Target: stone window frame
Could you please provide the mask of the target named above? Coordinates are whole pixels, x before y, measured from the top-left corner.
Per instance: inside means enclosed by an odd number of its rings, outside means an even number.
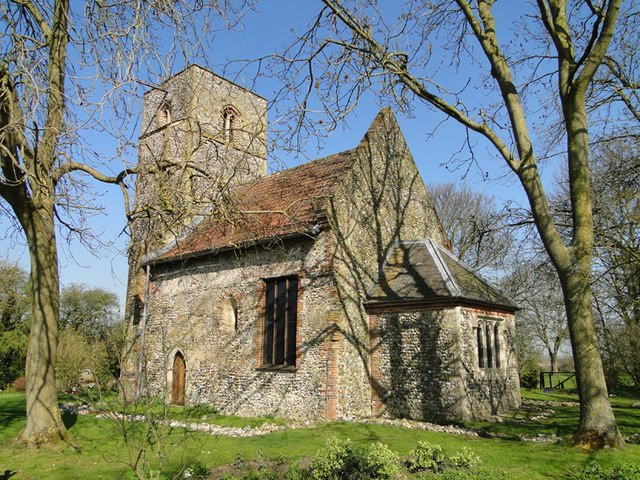
[[[476,334],[476,349],[477,367],[482,370],[489,370],[502,369],[503,361],[503,348],[501,338],[502,328],[499,326],[503,323],[501,319],[494,317],[479,317],[475,328]]]
[[[300,346],[301,342],[300,331],[302,320],[301,316],[302,308],[302,297],[304,288],[302,284],[303,275],[299,274],[286,274],[273,277],[262,278],[260,282],[258,308],[259,312],[255,335],[256,341],[256,370],[276,371],[285,372],[295,372],[298,368],[301,356]],[[297,296],[295,304],[296,315],[295,322],[295,330],[293,333],[294,342],[293,363],[285,364],[268,364],[264,361],[265,355],[265,334],[267,311],[267,285],[271,282],[275,282],[283,279],[288,280],[295,278],[297,281]],[[289,302],[285,308],[288,311]],[[285,332],[285,341],[287,340]]]
[[[238,313],[239,305],[238,298],[234,295],[228,295],[220,302],[220,331],[237,333],[239,329],[239,324]]]
[[[166,126],[170,124],[172,120],[172,104],[170,100],[164,100],[159,104],[157,109],[155,123],[156,123],[156,128],[161,128]]]
[[[233,142],[234,138],[234,133],[239,129],[241,118],[240,112],[234,105],[228,104],[222,110],[222,134],[225,142],[229,143]]]

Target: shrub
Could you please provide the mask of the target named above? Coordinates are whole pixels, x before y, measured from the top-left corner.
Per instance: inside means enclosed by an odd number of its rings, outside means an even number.
[[[24,376],[16,378],[11,385],[16,391],[21,392],[25,392],[26,390],[26,378]]]
[[[594,460],[590,460],[579,473],[569,473],[568,478],[572,480],[640,480],[640,466],[630,465],[629,464],[616,467],[604,471],[601,466]]]
[[[0,369],[0,388],[5,388],[5,386],[10,384],[16,379],[24,375],[26,357],[28,346],[28,335],[20,330],[9,330],[11,331],[0,332],[0,365],[3,365]]]
[[[439,445],[421,441],[408,455],[405,464],[410,472],[417,473],[421,472],[430,473],[441,473],[444,475],[436,478],[472,478],[470,470],[474,469],[481,464],[481,458],[469,449],[465,447],[448,457]]]
[[[275,472],[263,467],[259,469],[250,471],[246,473],[242,476],[242,480],[278,480],[279,478],[278,474]]]
[[[332,438],[327,443],[326,447],[318,452],[312,461],[307,472],[309,478],[317,480],[372,479],[393,479],[399,470],[397,454],[392,451],[384,444],[376,443],[367,448],[354,446],[349,439],[343,440]],[[304,472],[294,467],[286,478],[293,480],[305,478]]]
[[[389,449],[387,445],[378,442],[371,445],[366,453],[365,462],[365,471],[369,478],[384,479],[392,479],[399,472],[398,461],[398,457],[396,453]]]
[[[109,364],[104,343],[99,341],[90,342],[83,335],[72,329],[68,329],[61,332],[58,345],[58,352],[56,362],[56,377],[59,387],[66,392],[79,385],[82,376],[88,376],[99,382],[107,381],[109,374]]]
[[[446,462],[446,458],[440,445],[432,444],[428,442],[420,441],[416,447],[409,453],[405,462],[408,469],[412,472],[422,472],[426,471],[437,472],[444,468]]]
[[[465,447],[449,457],[445,454],[439,445],[426,442],[419,442],[415,449],[409,454],[405,464],[412,475],[402,468],[397,454],[386,445],[378,442],[366,447],[354,445],[350,439],[331,438],[323,449],[319,450],[306,468],[299,463],[291,463],[283,479],[290,480],[388,480],[403,478],[454,480],[501,480],[505,478],[503,472],[477,468],[481,461],[475,453]],[[240,478],[246,480],[274,480],[281,478],[275,470],[275,465],[272,461],[244,473],[242,476],[228,478]],[[282,458],[277,465],[284,465],[289,462]],[[236,467],[245,465],[243,459]]]
[[[185,471],[182,476],[185,479],[190,479],[199,480],[207,478],[211,472],[208,466],[201,462],[196,461],[187,469]]]
[[[539,379],[539,373],[535,371],[528,371],[520,374],[520,383],[523,388],[533,389],[538,387]]]
[[[296,464],[290,464],[285,476],[285,480],[305,480],[309,479],[309,472],[301,467],[300,465]]]
[[[354,450],[352,443],[349,439],[343,440],[335,438],[329,439],[325,448],[317,453],[310,466],[311,478],[319,480],[340,480],[345,477],[341,476],[353,466],[348,464],[353,462]]]
[[[464,447],[452,455],[449,459],[448,464],[452,467],[461,469],[469,469],[474,468],[478,466],[482,463],[480,457],[471,450],[466,447]]]
[[[186,417],[193,418],[200,418],[204,416],[214,415],[218,414],[218,410],[214,405],[202,403],[188,406],[184,408],[183,412]]]

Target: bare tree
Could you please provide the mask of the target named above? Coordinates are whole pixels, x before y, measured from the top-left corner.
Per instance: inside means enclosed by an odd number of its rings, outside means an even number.
[[[637,34],[640,22],[640,16],[636,15],[623,15],[617,28],[617,33],[612,39],[612,43],[603,62],[603,67],[598,70],[590,93],[588,105],[589,111],[597,116],[594,120],[604,122],[610,125],[611,133],[602,140],[609,141],[616,138],[638,138],[637,128],[640,124],[640,55],[638,55]]]
[[[566,344],[569,338],[566,315],[562,293],[557,277],[551,265],[547,263],[536,264],[529,262],[523,266],[528,278],[527,285],[527,294],[520,299],[520,305],[524,308],[521,313],[523,322],[527,323],[535,337],[543,346],[549,358],[551,373],[555,372],[558,356],[562,347]]]
[[[470,162],[478,162],[471,137],[474,133],[518,179],[527,196],[533,220],[561,284],[576,367],[580,400],[580,424],[573,442],[586,447],[618,446],[623,443],[609,402],[592,314],[590,285],[593,242],[592,196],[589,174],[590,127],[587,100],[596,73],[603,67],[609,46],[616,35],[616,25],[622,4],[621,0],[586,1],[538,0],[515,22],[516,30],[510,38],[504,26],[496,22],[493,0],[410,2],[395,6],[394,19],[372,0],[322,0],[318,15],[290,47],[271,61],[281,67],[278,74],[286,85],[281,97],[294,97],[295,107],[289,118],[296,124],[288,138],[301,141],[316,134],[319,110],[327,120],[322,123],[330,130],[352,110],[365,90],[374,89],[383,102],[393,102],[402,110],[415,114],[418,104],[425,104],[465,127],[469,135],[462,141]],[[539,159],[552,152],[566,160],[570,187],[571,237],[565,242],[554,219],[540,172]],[[557,125],[554,137],[563,139],[564,149],[547,139],[550,125]],[[637,9],[633,1],[624,3],[623,20],[632,16]],[[555,116],[554,105],[558,107],[559,115]]]
[[[594,153],[594,161],[592,165],[592,179],[594,187],[594,209],[596,260],[595,281],[607,287],[609,303],[609,310],[615,310],[617,314],[627,325],[640,324],[640,141],[623,140],[600,145]]]
[[[470,268],[496,279],[504,275],[504,268],[508,262],[511,251],[515,249],[516,240],[512,231],[513,227],[509,221],[509,212],[507,208],[500,209],[496,206],[494,198],[483,193],[471,191],[466,184],[445,183],[429,185],[429,190],[436,206],[436,210],[451,244],[453,253]]]
[[[594,186],[595,256],[594,287],[594,301],[596,316],[600,325],[601,346],[608,362],[607,368],[609,384],[615,384],[620,373],[627,373],[636,384],[640,383],[640,145],[637,140],[618,140],[598,145],[593,155],[592,178]]]
[[[230,26],[249,2],[206,0],[194,3],[186,0],[145,2],[138,0],[125,0],[117,2],[70,2],[66,0],[10,0],[0,5],[1,44],[0,77],[0,213],[23,234],[29,247],[32,321],[26,367],[27,387],[27,424],[20,437],[31,444],[38,444],[66,436],[57,405],[54,368],[58,336],[59,300],[58,252],[56,242],[57,226],[87,242],[92,240],[83,221],[88,213],[100,206],[92,201],[91,189],[82,178],[120,186],[124,195],[126,214],[131,215],[126,180],[134,171],[127,161],[138,118],[130,113],[140,81],[166,77],[176,56],[203,58],[208,35],[222,18],[222,28]],[[106,155],[93,149],[91,134],[107,135],[114,139],[116,155]]]

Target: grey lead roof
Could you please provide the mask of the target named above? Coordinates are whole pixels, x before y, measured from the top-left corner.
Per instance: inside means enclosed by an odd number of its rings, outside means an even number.
[[[431,239],[398,242],[394,245],[388,255],[379,277],[368,293],[367,305],[412,303],[461,305],[466,304],[491,307],[512,311],[519,309],[512,301],[496,288],[466,267],[446,249]]]

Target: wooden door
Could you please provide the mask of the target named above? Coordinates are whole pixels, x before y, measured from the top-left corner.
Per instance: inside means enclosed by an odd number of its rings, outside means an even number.
[[[185,397],[185,379],[186,365],[184,356],[179,352],[174,356],[172,378],[172,396],[171,403],[177,405],[184,405]]]

